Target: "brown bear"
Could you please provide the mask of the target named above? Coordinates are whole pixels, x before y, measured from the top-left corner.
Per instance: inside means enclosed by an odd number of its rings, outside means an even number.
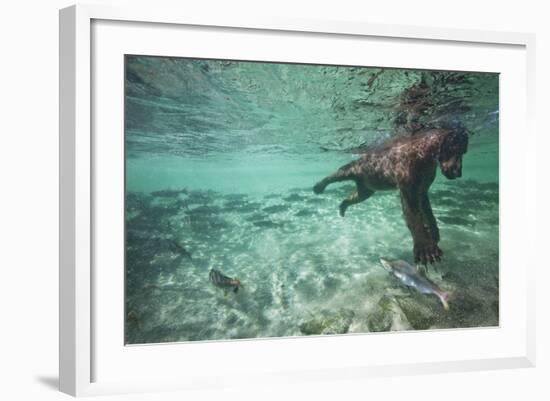
[[[414,247],[413,252],[415,262],[425,264],[440,260],[442,252],[438,246],[440,240],[438,226],[430,205],[428,191],[435,178],[438,163],[444,176],[451,180],[462,176],[462,158],[468,148],[468,135],[463,127],[454,127],[450,128],[434,128],[417,131],[413,134],[392,139],[379,146],[375,146],[365,149],[360,158],[339,168],[336,172],[317,183],[313,189],[316,194],[322,193],[329,184],[342,181],[353,180],[357,189],[340,203],[340,215],[344,216],[348,207],[363,201],[370,197],[377,191],[395,189],[399,190],[405,220],[412,235]]]

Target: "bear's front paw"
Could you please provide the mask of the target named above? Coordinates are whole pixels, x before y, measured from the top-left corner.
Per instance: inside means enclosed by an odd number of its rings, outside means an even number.
[[[415,244],[413,251],[414,255],[415,263],[419,263],[425,265],[429,263],[432,264],[437,261],[440,261],[443,253],[436,243],[423,243],[421,244]]]
[[[313,187],[313,189],[314,193],[319,194],[323,193],[326,187],[323,183],[322,181],[318,183]]]
[[[349,205],[349,203],[345,200],[343,201],[342,201],[339,207],[339,213],[341,217],[344,217],[345,215],[345,213]]]

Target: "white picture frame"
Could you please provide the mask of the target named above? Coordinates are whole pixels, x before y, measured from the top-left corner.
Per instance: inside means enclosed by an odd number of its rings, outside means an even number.
[[[382,38],[387,42],[411,41],[436,44],[443,51],[446,46],[469,48],[511,48],[510,57],[519,66],[516,80],[523,96],[519,96],[518,105],[525,108],[514,121],[500,123],[523,130],[524,145],[515,150],[521,154],[522,166],[515,171],[506,170],[526,185],[534,187],[534,176],[527,174],[535,164],[534,152],[535,138],[532,126],[534,107],[534,35],[521,33],[493,32],[347,22],[242,17],[241,21],[214,15],[187,15],[184,10],[167,10],[150,7],[113,8],[108,6],[80,5],[60,10],[60,367],[60,391],[76,396],[141,391],[154,391],[243,385],[248,379],[258,383],[281,383],[297,381],[348,378],[360,379],[366,377],[535,366],[534,289],[535,252],[531,252],[536,215],[533,196],[524,195],[507,203],[522,209],[513,212],[523,220],[510,219],[507,227],[518,224],[527,233],[521,242],[515,242],[513,230],[507,229],[501,233],[501,244],[514,241],[517,249],[506,255],[510,260],[522,254],[521,277],[516,280],[517,288],[511,285],[509,276],[501,277],[501,284],[509,296],[519,299],[514,322],[506,321],[499,328],[483,332],[473,330],[460,332],[391,334],[391,342],[425,341],[423,337],[430,336],[430,341],[475,341],[478,336],[487,338],[483,341],[499,343],[493,351],[484,353],[474,350],[463,358],[442,356],[419,360],[413,353],[401,359],[380,358],[373,362],[357,360],[333,360],[335,367],[330,367],[332,353],[328,351],[326,365],[320,364],[314,357],[318,351],[327,347],[361,347],[390,334],[374,336],[336,336],[328,338],[303,338],[296,340],[255,340],[194,345],[185,351],[192,359],[222,353],[256,354],[271,358],[274,369],[263,368],[260,361],[253,367],[242,365],[238,369],[241,379],[231,376],[230,371],[234,366],[211,368],[208,375],[198,368],[183,379],[174,376],[161,379],[145,371],[133,381],[131,374],[118,377],[113,374],[103,381],[96,359],[106,341],[97,341],[98,316],[94,306],[94,292],[101,281],[94,272],[98,258],[94,251],[94,238],[102,237],[97,220],[95,192],[97,188],[95,178],[100,167],[102,148],[93,139],[94,111],[92,78],[97,67],[94,54],[106,41],[93,41],[94,25],[107,20],[109,25],[120,21],[118,32],[131,29],[126,23],[157,27],[160,35],[165,27],[197,27],[215,30],[217,35],[224,35],[226,31],[236,32],[317,36],[326,38],[337,37],[345,39]],[[132,348],[130,361],[164,361],[170,366],[174,348],[184,345],[145,346],[146,356]],[[287,370],[288,355],[311,355],[312,361]],[[520,328],[511,335],[496,339],[499,330],[503,332],[516,325]],[[501,162],[504,167],[508,160],[505,153]],[[504,186],[501,196],[508,196]],[[107,361],[104,355],[99,355],[99,360]],[[507,202],[502,202],[501,214]]]

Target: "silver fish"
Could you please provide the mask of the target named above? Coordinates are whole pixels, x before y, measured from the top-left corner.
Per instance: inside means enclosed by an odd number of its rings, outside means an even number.
[[[402,260],[388,260],[381,257],[380,261],[383,267],[389,272],[396,276],[401,282],[407,286],[415,289],[421,293],[426,294],[434,294],[439,298],[445,310],[449,310],[448,300],[449,294],[441,289],[433,282],[426,277],[423,273],[413,266]]]
[[[234,293],[237,293],[239,288],[240,288],[241,284],[240,280],[226,276],[219,271],[215,269],[211,269],[209,273],[209,279],[215,286],[226,290],[232,288]]]

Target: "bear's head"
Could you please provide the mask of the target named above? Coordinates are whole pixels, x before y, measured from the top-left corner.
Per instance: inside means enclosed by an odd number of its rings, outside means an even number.
[[[444,133],[439,149],[438,160],[441,170],[444,176],[449,179],[454,179],[462,176],[462,161],[463,155],[467,152],[468,142],[468,133],[463,129],[456,129],[452,130],[449,130]]]

